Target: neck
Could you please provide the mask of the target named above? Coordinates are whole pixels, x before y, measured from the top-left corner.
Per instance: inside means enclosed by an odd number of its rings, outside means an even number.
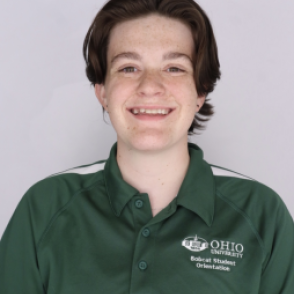
[[[174,145],[170,148],[163,151],[142,151],[130,148],[118,140],[117,147],[117,160],[123,179],[141,193],[146,193],[148,194],[153,216],[170,203],[176,196],[187,172],[190,160],[186,139],[179,143]]]

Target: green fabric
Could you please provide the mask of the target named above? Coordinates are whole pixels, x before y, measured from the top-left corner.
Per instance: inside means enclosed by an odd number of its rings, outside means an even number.
[[[190,166],[178,194],[170,204],[154,217],[152,217],[148,194],[139,192],[123,180],[116,161],[116,143],[112,148],[108,159],[94,164],[101,168],[99,171],[79,174],[69,171],[49,177],[33,185],[21,199],[0,241],[0,294],[92,294],[101,293],[132,294],[213,293],[224,294],[235,293],[294,294],[294,227],[293,220],[280,197],[269,188],[258,182],[233,176],[214,176],[212,167],[203,160],[203,154],[199,147],[189,142]],[[80,168],[86,171],[91,165]]]

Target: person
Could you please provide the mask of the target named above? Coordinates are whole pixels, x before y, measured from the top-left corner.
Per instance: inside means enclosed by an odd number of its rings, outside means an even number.
[[[220,68],[214,35],[209,19],[199,5],[191,0],[109,0],[97,14],[85,38],[83,51],[86,63],[86,73],[104,110],[106,110],[117,135],[117,141],[111,148],[109,158],[52,175],[33,185],[21,199],[2,237],[0,244],[0,294],[107,293],[239,293],[292,294],[294,289],[294,229],[293,220],[281,198],[270,188],[241,174],[209,164],[203,158],[202,149],[188,141],[188,135],[203,127],[203,123],[214,113],[207,97],[220,77]]]

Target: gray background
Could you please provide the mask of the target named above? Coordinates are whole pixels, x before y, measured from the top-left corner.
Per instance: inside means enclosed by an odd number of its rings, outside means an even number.
[[[117,139],[111,125],[103,122],[102,110],[84,73],[84,62],[82,56],[82,41],[92,20],[104,1],[94,0],[73,1],[67,0],[17,0],[13,1],[1,0],[0,19],[0,98],[1,105],[0,128],[1,147],[0,232],[1,236],[18,202],[27,189],[38,181],[51,174],[76,166],[91,163],[107,157],[111,146]],[[217,112],[202,135],[192,136],[191,141],[196,143],[205,151],[205,158],[208,162],[234,170],[249,176],[272,187],[282,198],[294,216],[293,183],[294,150],[293,127],[294,89],[293,85],[294,51],[294,20],[293,16],[294,4],[293,0],[221,0],[200,0],[199,4],[204,8],[212,22],[218,43],[222,74],[222,78],[215,90],[210,96]]]

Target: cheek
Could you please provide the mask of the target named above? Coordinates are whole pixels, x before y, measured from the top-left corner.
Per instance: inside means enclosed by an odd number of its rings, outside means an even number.
[[[178,97],[178,100],[182,107],[188,108],[188,110],[185,110],[190,113],[194,113],[196,112],[197,100],[198,95],[195,87],[193,81],[185,81],[185,83],[178,83],[173,85],[173,93],[175,93],[175,96]]]
[[[106,97],[109,108],[110,108],[114,111],[117,109],[121,108],[124,104],[126,99],[127,96],[128,98],[128,88],[120,84],[114,85],[109,84],[108,87],[108,89],[110,90],[106,91]]]
[[[119,97],[125,96],[129,95],[132,90],[134,89],[135,83],[130,78],[126,78],[122,79],[118,77],[115,78],[114,78],[107,84],[107,88],[108,90],[106,94],[113,99],[119,99]]]
[[[197,108],[197,93],[194,84],[191,82],[182,87],[182,91],[178,94],[181,96],[179,96],[181,100],[180,102],[182,110],[182,120],[186,127],[190,127],[195,117],[196,112]]]

